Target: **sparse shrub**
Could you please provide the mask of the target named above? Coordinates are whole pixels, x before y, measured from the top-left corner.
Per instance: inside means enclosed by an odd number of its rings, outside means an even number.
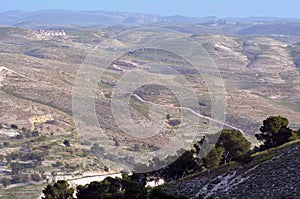
[[[30,181],[31,178],[30,177],[28,174],[23,174],[19,173],[19,174],[14,175],[12,178],[11,182],[15,184],[16,183],[21,183]]]
[[[70,166],[67,162],[65,165],[66,170],[67,169],[71,169],[71,164]]]
[[[38,182],[42,180],[42,176],[41,178],[40,174],[36,173],[32,174],[31,175],[31,179],[36,182]]]
[[[67,147],[71,147],[71,145],[69,141],[70,140],[64,140],[63,144]]]
[[[31,133],[32,137],[38,137],[39,136],[39,132],[38,131],[34,131]]]
[[[34,162],[33,166],[36,167],[41,166],[42,165],[42,161],[40,160],[38,160]]]
[[[289,137],[289,141],[294,141],[300,139],[300,135],[296,132],[292,132],[292,134],[290,138]]]
[[[23,134],[19,134],[16,136],[14,137],[19,140],[24,138],[24,135]]]
[[[24,134],[26,138],[30,138],[31,137],[31,133],[29,132],[27,132]]]
[[[106,98],[111,98],[111,94],[107,93],[104,95]]]
[[[25,156],[22,157],[22,160],[26,161],[27,160],[33,160],[42,161],[44,158],[45,154],[43,152],[39,151],[34,151],[30,153],[25,155]]]
[[[29,149],[29,150],[33,148],[33,144],[32,143],[28,143],[27,145],[27,149]]]
[[[44,145],[40,146],[40,148],[41,150],[46,151],[50,149],[51,149],[51,145]]]
[[[140,146],[138,144],[134,144],[134,151],[136,152],[140,151]]]
[[[9,147],[10,145],[10,143],[8,142],[4,142],[3,145],[5,147]]]
[[[104,170],[105,172],[109,172],[111,170],[106,166],[104,166]]]
[[[0,162],[3,162],[5,158],[5,155],[4,154],[0,154]]]
[[[7,161],[11,160],[15,160],[19,158],[21,155],[22,154],[18,151],[14,152],[13,152],[7,155],[6,157]]]
[[[11,163],[12,173],[15,175],[19,174],[21,170],[26,169],[32,169],[36,167],[36,164],[32,162],[28,163],[21,163],[17,162],[13,162]]]
[[[47,137],[43,135],[41,136],[40,136],[37,138],[36,139],[37,142],[43,142],[47,140]]]
[[[80,143],[82,144],[80,145],[91,146],[92,144],[90,141],[86,140]]]
[[[168,120],[172,119],[171,118],[171,117],[168,113],[166,116],[167,121]]]
[[[25,127],[24,127],[21,129],[23,133],[26,133],[30,131]]]
[[[67,148],[66,151],[67,152],[71,154],[71,155],[74,154],[74,150],[71,148]]]
[[[56,162],[56,166],[60,167],[64,165],[62,162],[58,161]]]
[[[56,164],[53,165],[54,166],[55,165],[55,167],[59,167],[63,166],[63,163],[59,161],[57,161]]]
[[[18,126],[15,124],[11,124],[10,128],[11,127],[13,129],[18,129]]]
[[[180,125],[181,121],[177,119],[172,119],[174,120],[170,120],[169,119],[168,124],[174,127],[175,126],[176,126]]]
[[[6,187],[11,184],[11,180],[8,178],[4,178],[6,177],[0,179],[0,183],[5,187]]]

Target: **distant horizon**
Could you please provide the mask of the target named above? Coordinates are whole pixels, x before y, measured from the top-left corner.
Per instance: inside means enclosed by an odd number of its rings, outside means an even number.
[[[174,16],[178,15],[182,16],[195,18],[200,17],[214,16],[218,18],[245,18],[254,17],[287,18],[291,18],[300,19],[300,13],[298,10],[300,3],[298,0],[286,0],[283,2],[280,0],[223,0],[160,0],[126,0],[128,1],[120,0],[78,0],[70,2],[71,1],[53,0],[49,1],[29,0],[25,1],[21,0],[11,0],[7,1],[1,2],[0,11],[1,13],[11,11],[15,11],[32,12],[42,10],[59,10],[82,11],[95,11],[120,12],[140,13],[151,14],[157,14],[163,16]]]
[[[10,10],[2,11],[0,9],[0,13],[13,12],[21,12],[30,13],[42,11],[61,11],[80,12],[95,12],[100,11],[98,12],[103,12],[130,13],[142,14],[157,15],[164,17],[181,16],[181,17],[194,18],[200,18],[215,17],[219,19],[224,19],[233,18],[231,19],[237,18],[235,19],[242,18],[269,18],[288,19],[299,19],[300,21],[300,17],[287,17],[262,15],[244,16],[223,16],[221,17],[212,15],[200,16],[190,16],[178,14],[169,15],[165,15],[157,13],[142,12],[132,11],[126,11],[106,10],[82,10],[66,9],[52,8],[49,9],[45,8],[47,9],[28,10],[17,10],[19,9],[14,10]]]

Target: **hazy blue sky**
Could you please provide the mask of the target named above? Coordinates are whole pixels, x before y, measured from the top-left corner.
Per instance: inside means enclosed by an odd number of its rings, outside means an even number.
[[[216,16],[223,17],[238,16],[242,17],[249,16],[268,16],[291,17],[300,18],[300,0],[0,0],[0,11],[15,10],[20,10],[29,11],[43,9],[58,9],[81,10],[98,10],[121,11],[129,11],[149,13],[155,13],[163,15],[174,15],[197,16]]]

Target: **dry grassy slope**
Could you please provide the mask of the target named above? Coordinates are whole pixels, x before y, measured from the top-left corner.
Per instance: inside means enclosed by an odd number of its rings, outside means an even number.
[[[71,93],[76,71],[84,58],[84,51],[89,48],[81,44],[74,44],[70,41],[62,39],[55,39],[41,40],[31,31],[9,28],[1,28],[0,31],[6,33],[1,37],[0,58],[0,65],[8,68],[17,73],[8,73],[3,70],[2,73],[3,74],[1,92],[1,99],[2,107],[1,122],[6,123],[15,123],[21,126],[29,126],[28,118],[34,116],[39,116],[49,114],[53,115],[55,119],[62,119],[71,122]],[[16,74],[21,74],[22,76]]]
[[[249,72],[253,71],[258,72],[274,75],[275,77],[279,77],[280,73],[295,70],[295,65],[292,57],[289,50],[288,45],[280,41],[274,39],[261,36],[245,37],[244,38],[227,36],[214,34],[206,34],[202,35],[194,36],[194,39],[201,44],[214,60],[217,65],[221,70],[234,71],[241,71]]]
[[[2,27],[0,37],[1,41],[0,52],[0,64],[29,78],[25,78],[12,74],[2,74],[1,111],[0,119],[2,123],[16,123],[22,126],[29,125],[28,118],[32,116],[50,114],[59,119],[71,122],[71,92],[77,70],[87,54],[99,40],[110,32],[95,32],[71,31],[67,38],[43,39],[36,36],[32,31],[15,28]],[[299,76],[291,62],[288,49],[283,43],[263,37],[240,38],[218,35],[206,35],[194,36],[212,56],[220,69],[228,95],[227,122],[242,128],[246,132],[251,134],[257,131],[258,127],[267,116],[280,114],[289,118],[293,126],[299,126],[300,114],[298,96],[299,86]],[[99,87],[99,98],[107,100],[99,106],[98,113],[106,115],[108,106],[108,99],[103,96],[111,92],[111,88],[103,88]],[[106,79],[115,79],[122,73],[112,69]],[[274,66],[279,54],[283,56],[281,60],[288,66],[282,69],[278,64]],[[112,122],[107,120],[108,130],[115,130]],[[290,71],[293,71],[293,80],[283,75]],[[259,59],[253,60],[250,55],[255,55]],[[130,63],[129,68],[136,67]],[[258,48],[256,43],[260,44]]]
[[[298,128],[300,118],[299,89],[300,74],[294,63],[295,57],[295,51],[291,51],[290,46],[277,40],[261,36],[245,37],[233,37],[211,34],[194,36],[194,39],[203,45],[203,46],[212,57],[217,65],[220,69],[225,85],[227,93],[227,121],[240,127],[248,133],[252,134],[257,131],[259,126],[264,119],[270,115],[282,115],[289,118],[293,127]]]
[[[230,71],[236,71],[245,70],[246,66],[249,62],[249,61],[246,55],[242,53],[243,47],[243,42],[241,39],[232,37],[214,34],[203,34],[205,35],[200,35],[194,36],[194,39],[202,45],[203,47],[209,54],[212,58],[216,64],[221,70]]]
[[[284,72],[295,70],[295,65],[292,58],[289,53],[288,45],[284,43],[270,38],[260,37],[254,37],[244,42],[244,46],[243,50],[248,56],[251,61],[248,65],[249,68],[256,71],[261,72],[269,73],[275,75],[279,75]]]
[[[291,143],[288,143],[280,147],[256,154],[251,162],[244,166],[235,168],[231,166],[224,170],[224,168],[215,169],[210,176],[205,172],[187,178],[177,182],[168,183],[164,189],[166,192],[191,198],[197,198],[194,196],[215,196],[233,198],[250,198],[300,198],[300,177],[299,173],[300,153],[299,154],[300,144],[299,140]]]

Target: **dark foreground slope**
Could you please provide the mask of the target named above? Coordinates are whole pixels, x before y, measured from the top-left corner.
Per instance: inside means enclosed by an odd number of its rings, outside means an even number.
[[[174,182],[169,184],[164,188],[166,193],[184,196],[190,198],[207,198],[211,196],[214,198],[300,198],[300,141],[288,143],[280,147],[255,154],[252,161],[244,166],[228,165],[224,167],[215,169],[210,173],[206,171],[188,178],[182,180],[178,182]]]

